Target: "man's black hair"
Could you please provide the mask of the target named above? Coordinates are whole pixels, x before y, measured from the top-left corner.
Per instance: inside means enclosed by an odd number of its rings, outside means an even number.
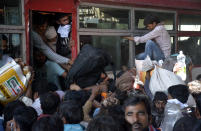
[[[60,102],[60,98],[59,97],[56,93],[51,92],[47,92],[49,93],[46,93],[40,96],[41,110],[42,108],[43,114],[49,114],[51,115],[55,113],[56,112]]]
[[[57,91],[58,89],[57,85],[51,82],[49,82],[48,85],[49,90],[53,92]]]
[[[193,117],[185,116],[187,117],[183,117],[180,119],[174,124],[173,131],[191,131],[194,126],[195,126],[197,119]]]
[[[100,112],[95,116],[101,116],[108,115],[112,117],[117,125],[120,130],[121,128],[121,131],[123,131],[127,129],[127,123],[124,118],[125,118],[124,113],[124,111],[122,109],[122,105],[117,104],[119,105],[114,105],[105,107],[101,107]]]
[[[64,131],[64,126],[63,122],[58,116],[55,115],[51,116],[43,117],[38,120],[34,123],[32,127],[32,131]]]
[[[135,105],[143,103],[146,109],[148,115],[150,116],[151,114],[151,109],[150,102],[147,96],[143,95],[137,95],[130,97],[125,101],[123,106],[124,110],[125,110],[127,106],[135,106]]]
[[[37,119],[37,113],[33,107],[29,107],[23,106],[25,107],[19,107],[14,110],[13,117],[15,122],[19,125],[20,129],[20,131],[30,131],[33,124]]]
[[[2,36],[2,40],[5,40],[7,44],[8,40],[7,36],[3,34]]]
[[[13,119],[13,111],[17,108],[23,106],[21,107],[25,107],[25,104],[22,102],[18,100],[11,102],[7,104],[4,108],[3,113],[4,117],[3,126],[5,130],[7,121],[9,121]]]
[[[32,94],[33,94],[37,92],[39,96],[45,93],[49,92],[48,83],[46,79],[40,79],[42,80],[37,79],[39,80],[34,80],[32,83]]]
[[[56,21],[66,16],[68,16],[69,17],[69,21],[71,21],[71,17],[69,13],[57,13],[55,16]]]
[[[171,96],[172,97],[174,98],[172,99],[177,99],[178,100],[182,103],[186,103],[188,99],[189,95],[189,93],[188,86],[179,84],[180,85],[175,85],[168,88],[168,92]]]
[[[118,127],[118,125],[113,118],[114,117],[112,117],[108,115],[105,115],[96,117],[92,120],[91,120],[88,126],[86,131],[121,131]]]
[[[163,101],[167,101],[168,97],[167,96],[164,92],[156,92],[154,96],[153,102],[154,101],[158,101],[156,100]]]
[[[90,93],[87,91],[82,90],[80,91],[69,90],[67,91],[66,92],[63,98],[64,101],[73,100],[78,101],[81,106],[83,106],[90,96]]]
[[[45,64],[48,59],[46,55],[38,48],[37,47],[33,47],[33,62],[34,66],[33,67],[37,69],[39,66],[39,68],[44,65],[45,65]],[[45,58],[42,62],[41,59],[36,59],[39,57],[45,57]],[[38,80],[37,75],[38,75],[36,71],[35,78],[37,80]]]
[[[147,26],[149,24],[154,24],[152,23],[156,22],[156,24],[160,23],[160,19],[156,16],[152,15],[147,15],[144,19],[144,25]]]
[[[43,15],[39,13],[33,13],[33,25],[35,25],[39,26],[45,24],[48,20],[47,16],[45,15]]]
[[[64,117],[67,123],[70,124],[76,124],[80,123],[83,119],[84,116],[83,115],[82,105],[81,107],[79,103],[78,105],[79,102],[72,100],[68,100],[70,101],[65,101],[60,104],[58,111],[58,113],[61,118]]]

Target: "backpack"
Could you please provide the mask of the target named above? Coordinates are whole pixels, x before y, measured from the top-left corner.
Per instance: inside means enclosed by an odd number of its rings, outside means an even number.
[[[82,88],[83,88],[94,85],[97,83],[100,78],[101,73],[104,72],[104,68],[108,65],[111,64],[111,65],[113,69],[114,79],[116,79],[114,63],[111,60],[111,56],[107,54],[104,50],[92,47],[91,45],[87,44],[85,44],[82,48],[80,52],[69,71],[65,81],[66,85],[66,88],[69,89],[70,85],[70,84],[75,83],[81,87]]]

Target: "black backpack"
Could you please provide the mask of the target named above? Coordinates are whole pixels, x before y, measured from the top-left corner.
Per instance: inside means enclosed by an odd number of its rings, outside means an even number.
[[[88,44],[85,44],[82,48],[74,63],[68,73],[66,80],[65,79],[66,84],[66,88],[69,89],[70,84],[75,83],[81,87],[82,88],[83,88],[94,85],[97,83],[100,78],[101,73],[104,72],[104,68],[108,65],[111,64],[113,71],[115,80],[116,78],[115,71],[115,67],[113,62],[111,60],[111,56],[101,49],[95,48]]]

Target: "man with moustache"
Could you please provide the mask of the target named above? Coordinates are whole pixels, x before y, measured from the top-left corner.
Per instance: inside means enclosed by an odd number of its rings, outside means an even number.
[[[137,95],[132,97],[131,97],[127,99],[124,103],[124,107],[125,117],[126,121],[131,125],[131,130],[134,131],[159,131],[153,127],[150,123],[151,123],[151,107],[147,96],[143,95]]]
[[[168,97],[167,96],[164,92],[156,92],[154,96],[154,98],[152,104],[152,123],[155,128],[159,128],[164,117],[164,112],[165,106],[167,102]]]

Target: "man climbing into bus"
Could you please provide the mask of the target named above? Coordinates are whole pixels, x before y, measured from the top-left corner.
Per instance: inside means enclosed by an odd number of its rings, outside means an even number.
[[[140,37],[139,36],[133,37],[124,37],[125,39],[132,40],[138,45],[140,43],[144,43],[146,42],[145,48],[145,52],[141,53],[135,57],[139,60],[144,60],[147,56],[147,55],[153,60],[158,60],[156,61],[163,60],[169,56],[170,56],[171,50],[171,41],[170,36],[164,26],[163,23],[161,23],[158,17],[151,15],[147,15],[144,20],[144,24],[149,31],[150,29],[150,32]]]

